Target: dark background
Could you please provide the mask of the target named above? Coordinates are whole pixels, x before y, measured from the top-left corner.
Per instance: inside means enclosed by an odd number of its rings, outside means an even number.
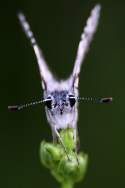
[[[66,78],[70,74],[72,70],[77,48],[82,30],[90,11],[98,1],[86,0],[29,0],[11,1],[7,0],[0,3],[0,75],[1,98],[0,107],[1,111],[0,136],[1,141],[0,154],[0,169],[1,173],[0,178],[0,188],[39,188],[46,186],[46,188],[53,187],[59,187],[57,183],[45,168],[40,164],[39,155],[39,148],[40,142],[44,139],[51,142],[51,131],[47,123],[43,106],[39,105],[19,112],[11,113],[7,111],[7,106],[11,104],[24,103],[41,98],[42,94],[38,69],[34,53],[19,24],[16,15],[20,9],[25,13],[38,42],[43,51],[49,65],[59,78]],[[112,188],[125,187],[125,120],[125,115],[124,111],[125,103],[125,27],[125,0],[100,0],[102,7],[101,17],[98,29],[86,59],[80,75],[80,96],[114,96],[114,103],[110,105],[90,104],[80,103],[79,110],[79,120],[78,124],[81,143],[81,149],[89,154],[89,164],[85,180],[75,187],[95,188]]]

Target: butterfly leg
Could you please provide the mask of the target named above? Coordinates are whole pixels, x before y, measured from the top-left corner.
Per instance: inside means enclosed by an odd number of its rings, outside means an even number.
[[[57,134],[56,134],[54,129],[52,127],[52,133],[53,143],[57,143]]]
[[[77,155],[78,149],[78,144],[77,146],[78,142],[78,132],[77,128],[74,128],[73,135],[74,142],[75,148],[74,147],[76,159],[79,166],[79,160]]]
[[[59,141],[61,144],[66,154],[69,161],[70,161],[69,154],[68,156],[67,150],[60,135],[57,129],[56,130],[56,126],[54,130],[55,130],[55,133],[57,137],[59,140]]]

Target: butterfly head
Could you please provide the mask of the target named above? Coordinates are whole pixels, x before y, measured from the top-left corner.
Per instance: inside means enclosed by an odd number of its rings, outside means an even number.
[[[62,115],[65,113],[71,113],[72,109],[75,107],[76,101],[74,94],[72,94],[67,90],[60,90],[62,91],[54,90],[56,91],[52,91],[51,94],[50,92],[46,99],[48,99],[45,103],[45,104],[47,111],[48,111],[53,115],[57,115],[55,114]]]

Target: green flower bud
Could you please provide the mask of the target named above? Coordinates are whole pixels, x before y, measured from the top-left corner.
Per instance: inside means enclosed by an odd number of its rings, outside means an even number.
[[[73,153],[69,155],[70,161],[68,160],[66,156],[60,161],[58,169],[58,174],[62,177],[62,181],[69,181],[69,180],[75,183],[76,182],[80,181],[84,177],[87,167],[88,159],[87,155],[85,155],[81,154],[77,155]]]
[[[59,145],[45,142],[46,141],[42,141],[40,147],[40,159],[41,161],[46,167],[52,169],[50,168],[55,168],[55,165],[59,162],[63,152],[63,150]]]
[[[48,143],[44,141],[41,142],[40,149],[40,159],[43,165],[48,168],[50,169],[50,173],[54,176],[57,181],[61,183],[63,188],[72,188],[75,183],[81,181],[84,177],[86,172],[88,161],[88,156],[85,154],[81,153],[77,154],[74,150],[75,146],[73,135],[73,129],[64,129],[60,131],[60,136],[63,143],[63,145],[59,142],[55,144],[53,143]],[[65,150],[64,148],[65,145]]]

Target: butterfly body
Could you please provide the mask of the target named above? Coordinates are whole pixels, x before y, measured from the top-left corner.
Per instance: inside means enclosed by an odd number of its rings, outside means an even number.
[[[78,102],[75,98],[79,97],[78,96],[78,90],[74,89],[72,86],[70,79],[68,79],[64,81],[56,81],[55,85],[53,82],[54,87],[49,88],[46,90],[44,90],[44,99],[50,99],[45,104],[45,110],[48,122],[49,122],[52,132],[54,140],[56,137],[55,133],[55,129],[58,130],[68,128],[72,128],[76,129],[78,116]]]

